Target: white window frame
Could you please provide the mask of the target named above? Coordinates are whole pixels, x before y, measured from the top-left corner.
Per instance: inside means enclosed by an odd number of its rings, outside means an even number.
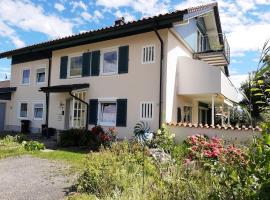
[[[83,53],[81,52],[79,53],[69,54],[68,57],[68,61],[67,74],[68,78],[81,78],[82,76],[82,72],[81,75],[73,76],[70,75],[70,71],[71,67],[70,69],[71,62],[71,58],[83,56]],[[83,69],[83,62],[82,64],[82,71]]]
[[[100,62],[100,75],[106,76],[107,75],[114,75],[118,74],[118,70],[119,56],[119,47],[117,46],[113,47],[107,48],[104,49],[101,49]],[[103,63],[104,59],[104,53],[108,52],[112,52],[110,51],[116,51],[117,53],[117,61],[116,66],[117,64],[117,68],[116,72],[109,72],[105,73],[103,72],[104,66],[103,67],[104,61]]]
[[[32,106],[33,120],[40,121],[42,121],[44,118],[45,104],[45,102],[43,101],[33,101]],[[42,118],[36,118],[35,115],[35,105],[38,104],[42,104],[43,108]]]
[[[47,74],[46,71],[46,65],[41,65],[37,67],[36,70],[35,81],[37,85],[41,85],[46,83]],[[44,82],[38,82],[37,75],[37,71],[40,69],[44,69],[45,71],[45,75]]]
[[[18,110],[17,117],[20,119],[28,119],[29,115],[29,102],[27,101],[19,101],[18,104]],[[27,113],[26,117],[21,117],[21,104],[27,104]]]
[[[31,69],[29,68],[23,68],[21,72],[21,85],[25,86],[30,85],[31,81]],[[27,83],[23,83],[23,73],[25,70],[29,70],[29,82]]]
[[[117,114],[117,102],[115,98],[111,98],[113,99],[99,99],[98,104],[98,124],[102,126],[109,127],[114,127],[116,126]],[[116,105],[116,112],[115,119],[115,123],[105,123],[100,121],[101,108],[101,104],[103,103],[115,103]]]
[[[150,45],[146,45],[142,47],[141,52],[141,63],[144,64],[151,64],[155,63],[156,57],[156,48],[155,44],[148,44]],[[154,49],[154,59],[151,61],[144,61],[143,57],[144,59],[144,48],[150,48],[148,47],[153,47]]]
[[[155,103],[151,101],[141,101],[140,104],[140,109],[139,107],[140,111],[140,120],[146,121],[150,121],[154,120],[154,114],[155,110],[154,107]],[[143,115],[142,108],[143,104],[152,104],[152,112],[151,116],[153,117],[149,118],[151,117],[143,117]]]

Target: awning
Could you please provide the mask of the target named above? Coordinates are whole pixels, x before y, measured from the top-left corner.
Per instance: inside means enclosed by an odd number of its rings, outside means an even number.
[[[73,91],[76,90],[84,89],[89,88],[89,84],[73,84],[69,85],[59,85],[47,87],[41,87],[39,91],[47,93],[47,92],[50,93],[68,93]]]
[[[11,100],[11,93],[16,91],[16,87],[6,87],[4,88],[0,88],[0,100]]]

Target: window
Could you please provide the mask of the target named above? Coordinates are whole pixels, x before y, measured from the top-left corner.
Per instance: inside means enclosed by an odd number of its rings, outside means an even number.
[[[141,102],[140,109],[140,119],[143,120],[152,120],[153,118],[154,104],[151,102]]]
[[[192,107],[186,106],[184,106],[184,120],[183,118],[184,122],[192,122]]]
[[[70,57],[69,62],[69,76],[72,77],[80,77],[82,74],[82,56],[73,56],[75,57]]]
[[[39,83],[45,83],[45,68],[39,68],[38,70],[37,68],[36,77],[36,82]]]
[[[118,71],[118,50],[116,49],[114,50],[107,50],[103,52],[102,57],[103,58],[102,63],[102,74],[116,74]]]
[[[117,109],[116,102],[100,102],[99,115],[99,124],[105,126],[115,126],[116,124],[116,117]]]
[[[22,84],[26,85],[30,83],[30,69],[24,69],[22,73]]]
[[[155,50],[154,45],[149,46],[143,47],[142,58],[142,63],[145,64],[154,63],[155,61]]]
[[[41,120],[43,119],[43,115],[44,105],[43,103],[35,103],[34,106],[34,110],[33,108],[34,114],[34,119],[37,120]]]
[[[20,103],[19,106],[19,117],[22,118],[27,118],[28,114],[28,104],[26,103]]]

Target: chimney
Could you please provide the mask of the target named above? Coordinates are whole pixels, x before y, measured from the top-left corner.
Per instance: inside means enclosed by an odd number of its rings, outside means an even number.
[[[125,19],[126,18],[122,17],[115,20],[115,26],[118,26],[126,24],[125,23]]]

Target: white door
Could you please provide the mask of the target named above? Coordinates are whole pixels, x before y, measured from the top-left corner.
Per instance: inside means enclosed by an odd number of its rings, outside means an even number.
[[[70,102],[70,118],[69,116],[70,122],[69,121],[70,128],[84,128],[86,124],[86,112],[87,112],[86,108],[87,108],[85,104],[80,101],[73,98]],[[84,91],[80,92],[76,92],[72,94],[85,102],[86,96],[86,92]]]

